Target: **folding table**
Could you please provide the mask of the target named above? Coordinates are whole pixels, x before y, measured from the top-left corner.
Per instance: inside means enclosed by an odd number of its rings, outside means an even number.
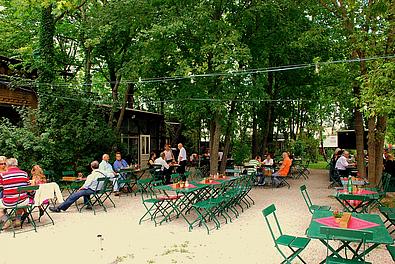
[[[353,249],[349,244],[356,241],[348,241],[344,240],[341,236],[335,237],[330,238],[330,240],[337,240],[342,242],[342,245],[336,249],[327,242],[327,235],[320,233],[320,226],[328,226],[317,221],[322,221],[326,219],[327,222],[330,217],[333,217],[333,212],[329,211],[314,211],[310,224],[307,230],[307,237],[320,240],[329,250],[331,252],[332,252],[330,256],[339,256],[340,251],[347,248],[352,252],[352,259],[357,260],[362,260],[364,256],[368,254],[377,247],[382,244],[387,245],[393,244],[393,240],[390,235],[379,215],[373,214],[360,214],[352,213],[352,218],[361,222],[356,224],[358,230],[367,230],[373,232],[373,239],[365,241],[370,245],[364,249],[364,252],[360,242],[356,249]],[[319,263],[325,263],[325,260],[324,260]]]

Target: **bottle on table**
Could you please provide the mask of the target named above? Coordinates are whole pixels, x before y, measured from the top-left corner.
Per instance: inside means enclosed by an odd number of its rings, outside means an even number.
[[[351,194],[352,194],[353,189],[352,180],[351,174],[348,178],[347,187],[348,193]]]

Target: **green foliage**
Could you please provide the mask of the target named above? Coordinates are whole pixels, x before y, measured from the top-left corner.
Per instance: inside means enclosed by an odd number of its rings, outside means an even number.
[[[361,100],[360,102],[362,110],[367,116],[386,115],[394,113],[395,105],[395,63],[391,62],[377,62],[373,63],[373,67],[363,83],[363,87],[361,95]]]
[[[234,160],[235,164],[242,164],[247,161],[251,159],[251,148],[250,144],[245,142],[239,141],[235,141],[233,144],[233,148],[232,157]]]
[[[318,158],[319,152],[318,153],[319,145],[319,141],[313,137],[305,135],[306,134],[301,134],[299,138],[296,140],[292,140],[289,142],[290,148],[292,154],[297,157],[301,157],[304,159],[311,160],[312,162],[316,162]]]
[[[5,120],[0,123],[0,138],[5,139],[0,141],[0,148],[2,151],[2,155],[19,158],[22,168],[29,170],[33,164],[40,164],[44,169],[56,171],[58,174],[68,166],[72,165],[73,169],[80,171],[85,171],[91,161],[95,159],[100,159],[102,154],[106,152],[111,152],[111,147],[118,143],[118,138],[111,128],[108,127],[105,121],[105,110],[96,105],[92,104],[88,97],[77,91],[65,91],[53,90],[51,97],[46,98],[45,104],[40,106],[38,110],[33,113],[26,112],[22,114],[24,118],[24,125],[21,127],[15,127]],[[67,97],[77,96],[79,93],[79,98],[88,98],[85,100],[70,100],[64,98]]]

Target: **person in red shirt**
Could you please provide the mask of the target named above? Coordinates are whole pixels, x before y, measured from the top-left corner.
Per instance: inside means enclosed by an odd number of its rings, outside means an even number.
[[[3,186],[3,197],[0,201],[0,208],[8,208],[13,207],[17,204],[21,204],[24,205],[28,203],[27,195],[26,193],[18,194],[18,187],[29,186],[29,178],[27,173],[21,170],[17,167],[19,162],[14,158],[10,158],[6,160],[7,171],[0,174],[0,185]]]
[[[272,175],[273,177],[274,185],[275,183],[276,187],[279,187],[280,182],[279,177],[284,177],[288,175],[290,168],[292,164],[292,160],[290,159],[288,154],[287,152],[283,152],[282,156],[283,158],[283,160],[279,170]]]

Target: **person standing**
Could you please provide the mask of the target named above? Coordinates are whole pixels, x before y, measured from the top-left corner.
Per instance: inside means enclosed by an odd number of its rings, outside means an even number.
[[[165,144],[164,149],[165,156],[165,160],[167,163],[171,163],[175,161],[174,157],[173,152],[169,144]]]
[[[181,176],[182,174],[182,178],[185,182],[186,178],[184,175],[187,161],[187,154],[185,148],[184,148],[182,143],[179,143],[178,146],[179,151],[178,160],[179,167],[178,167],[177,171]]]
[[[88,204],[88,202],[90,195],[94,194],[96,190],[102,190],[104,182],[99,182],[97,179],[107,177],[105,173],[99,169],[99,161],[92,161],[90,165],[91,165],[92,173],[88,175],[86,180],[83,186],[79,190],[75,192],[71,195],[62,203],[56,207],[49,207],[49,211],[56,212],[65,211],[75,202],[81,197],[85,198],[84,199],[84,204]]]
[[[102,160],[99,165],[99,170],[105,173],[107,177],[108,177],[112,180],[113,186],[114,195],[117,196],[119,196],[119,188],[116,176],[116,172],[114,171],[112,166],[109,162],[109,155],[107,154],[103,154],[102,159]]]

